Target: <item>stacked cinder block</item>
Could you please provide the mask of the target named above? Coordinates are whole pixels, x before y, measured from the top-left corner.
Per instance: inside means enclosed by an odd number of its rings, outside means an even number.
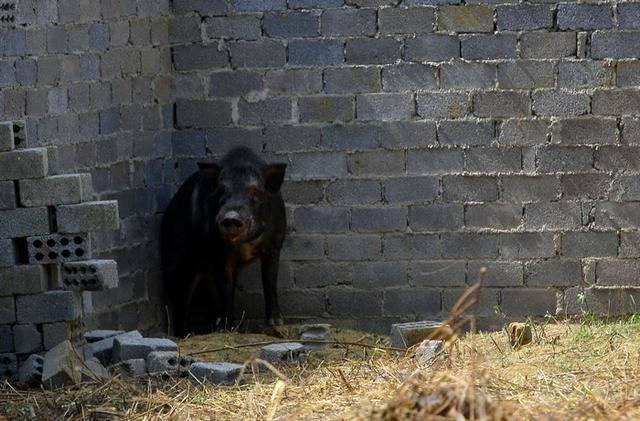
[[[117,229],[119,224],[117,201],[93,201],[90,176],[82,174],[56,175],[55,155],[47,148],[16,149],[14,131],[24,131],[24,124],[0,123],[0,365],[10,367],[0,373],[7,377],[15,376],[19,365],[31,354],[48,350],[64,340],[76,341],[81,340],[83,311],[81,292],[116,287],[119,283],[116,263],[111,260],[91,260],[91,232]]]

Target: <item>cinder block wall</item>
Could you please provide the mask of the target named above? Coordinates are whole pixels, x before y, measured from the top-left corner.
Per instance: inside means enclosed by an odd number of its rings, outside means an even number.
[[[54,146],[58,149],[57,164],[59,173],[91,173],[96,200],[118,199],[121,230],[92,235],[93,258],[117,259],[121,285],[116,289],[91,293],[91,307],[84,308],[86,327],[157,329],[164,312],[159,304],[159,275],[157,236],[159,217],[156,212],[164,208],[171,193],[173,166],[171,158],[171,132],[173,128],[173,102],[171,56],[168,40],[170,0],[0,0],[0,121],[26,121],[27,137],[19,148]],[[12,282],[20,281],[10,270],[1,268],[14,259],[9,255],[10,241],[0,239],[4,255],[0,259],[0,281],[3,293],[23,293],[18,285],[11,291]],[[1,216],[0,226],[22,223],[15,214],[8,211]],[[16,197],[0,195],[0,210],[15,207]],[[30,178],[29,174],[16,174],[15,179]],[[17,256],[20,264],[26,263],[26,256]],[[14,241],[22,250],[27,244]],[[77,222],[82,227],[87,222],[80,218]],[[23,196],[19,200],[28,206],[21,188]]]
[[[177,117],[172,149],[184,177],[193,170],[195,159],[219,155],[235,144],[246,143],[275,160],[289,162],[285,193],[289,205],[290,227],[281,279],[283,308],[287,316],[322,318],[380,329],[392,321],[445,316],[462,290],[476,280],[480,266],[488,266],[481,313],[486,325],[498,326],[503,319],[579,312],[583,308],[614,315],[634,309],[638,301],[640,238],[637,229],[640,223],[640,90],[640,3],[519,2],[507,0],[312,0],[251,0],[219,1],[175,0],[169,38],[172,45]],[[262,309],[258,282],[249,280],[242,297],[249,316],[260,317]]]

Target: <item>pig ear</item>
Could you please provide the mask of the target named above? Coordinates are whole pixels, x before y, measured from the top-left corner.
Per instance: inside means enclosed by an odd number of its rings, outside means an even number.
[[[200,171],[204,173],[217,179],[218,176],[220,172],[220,167],[215,163],[210,163],[198,162],[198,166]]]
[[[283,182],[286,168],[288,164],[281,163],[273,164],[267,165],[264,170],[263,175],[265,182],[265,188],[275,194],[280,188]]]

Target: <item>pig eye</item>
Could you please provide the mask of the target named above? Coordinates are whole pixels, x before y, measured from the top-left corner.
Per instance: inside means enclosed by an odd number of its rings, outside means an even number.
[[[249,192],[249,198],[252,203],[255,204],[260,202],[262,197],[262,192],[258,189],[251,189]]]

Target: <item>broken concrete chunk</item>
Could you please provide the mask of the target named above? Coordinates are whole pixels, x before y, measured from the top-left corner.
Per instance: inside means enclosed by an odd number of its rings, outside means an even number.
[[[92,358],[85,361],[84,365],[84,369],[82,373],[82,380],[84,381],[101,380],[110,378],[110,374],[108,370],[103,366],[97,358]]]
[[[235,383],[239,376],[243,366],[238,364],[222,362],[223,363],[200,362],[196,362],[190,365],[190,373],[200,382],[208,382],[218,384],[231,385]]]
[[[307,325],[302,325],[300,328],[300,340],[323,341],[327,341],[331,339],[330,324],[309,324]],[[304,343],[305,349],[308,350],[320,350],[325,349],[330,345],[323,343],[314,343]]]
[[[20,383],[30,387],[34,387],[41,384],[43,371],[44,357],[38,354],[32,354],[25,361],[20,368],[19,373],[19,379]]]
[[[152,351],[177,351],[178,348],[176,343],[168,339],[160,338],[145,338],[125,337],[119,336],[114,339],[113,350],[113,361],[116,362],[132,359],[141,358],[146,358]]]
[[[92,343],[97,342],[101,340],[113,337],[125,333],[125,331],[119,330],[91,330],[93,331],[87,332],[83,335],[85,339],[88,343]]]
[[[443,347],[443,341],[439,340],[425,340],[418,345],[415,350],[415,357],[420,363],[427,364],[435,360],[436,356],[442,351]]]
[[[82,379],[82,373],[84,369],[84,364],[79,354],[73,347],[70,341],[67,340],[54,347],[45,354],[43,366],[42,383],[47,389],[52,389],[68,385],[78,384]]]
[[[181,376],[186,374],[191,364],[195,362],[194,358],[180,354],[174,351],[154,351],[149,354],[146,359],[147,369],[148,373],[152,374],[163,373],[174,373]]]
[[[114,340],[117,338],[142,338],[142,335],[136,330],[103,339],[93,343],[86,344],[83,348],[83,354],[85,359],[95,357],[105,366],[111,363],[113,354]]]
[[[391,327],[390,338],[390,346],[397,348],[408,348],[426,339],[448,339],[450,335],[450,329],[441,322],[435,321],[421,321],[417,322],[413,322],[393,324]],[[430,338],[431,335],[439,329],[437,336]]]
[[[262,347],[261,352],[261,358],[270,362],[292,362],[304,357],[305,346],[299,343],[283,343],[273,344]]]
[[[513,348],[517,349],[521,347],[532,342],[532,331],[530,325],[526,323],[514,323],[509,324],[508,329],[510,343]]]
[[[110,371],[112,375],[117,376],[116,375],[124,378],[137,377],[145,376],[147,374],[146,363],[145,359],[133,359],[129,360],[126,360],[109,367],[109,371]]]

